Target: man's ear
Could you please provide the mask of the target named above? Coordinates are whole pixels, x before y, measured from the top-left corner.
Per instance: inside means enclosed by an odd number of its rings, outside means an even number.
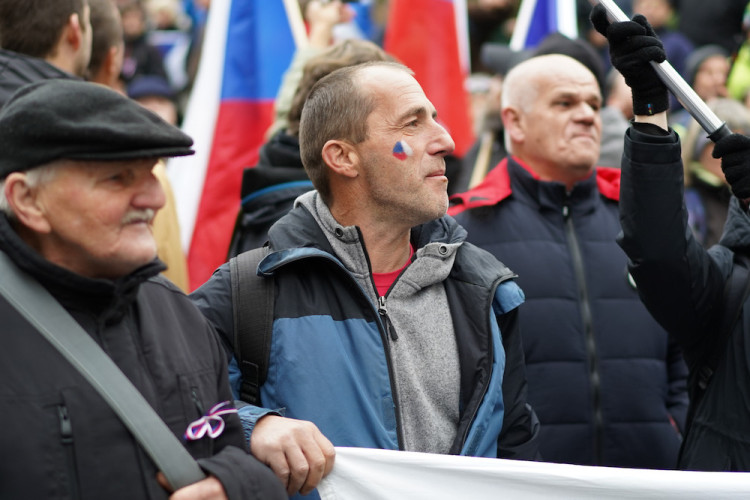
[[[525,137],[525,133],[522,121],[522,117],[518,110],[512,107],[507,107],[501,110],[501,116],[505,131],[505,132],[513,142],[522,142]]]
[[[98,76],[100,80],[98,83],[102,83],[114,90],[120,90],[117,88],[117,84],[122,68],[122,54],[123,48],[118,46],[111,46],[107,52]]]
[[[77,13],[73,13],[69,18],[64,30],[63,35],[66,42],[76,51],[78,51],[83,41],[82,29],[79,17]]]
[[[334,173],[347,177],[354,178],[358,176],[359,155],[351,144],[345,141],[337,140],[328,140],[323,147],[322,156],[324,161]]]
[[[38,190],[30,187],[27,182],[25,173],[21,172],[13,172],[7,176],[5,183],[5,193],[7,201],[19,222],[25,226],[38,233],[49,233],[51,228],[44,211],[38,199]]]
[[[105,64],[107,68],[109,73],[115,77],[119,77],[122,69],[123,61],[123,56],[124,48],[121,46],[111,46],[107,52],[107,55],[105,59]]]

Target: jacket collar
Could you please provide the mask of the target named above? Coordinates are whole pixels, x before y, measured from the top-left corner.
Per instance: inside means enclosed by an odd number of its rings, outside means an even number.
[[[288,260],[298,258],[304,255],[313,255],[330,254],[341,260],[346,268],[353,272],[370,273],[366,253],[358,226],[343,226],[337,222],[316,191],[311,191],[301,196],[296,200],[294,209],[274,224],[269,231],[269,240],[273,251],[260,266],[266,272]],[[430,244],[461,245],[466,238],[467,233],[452,217],[444,216],[440,218],[412,228],[411,241],[416,253]]]
[[[485,178],[482,183],[467,192],[451,196],[451,206],[448,213],[455,216],[465,210],[478,207],[495,205],[512,194],[511,175],[508,165],[514,165],[521,168],[517,172],[525,172],[525,177],[535,180],[540,185],[553,185],[559,183],[541,181],[536,173],[528,166],[515,157],[509,157],[502,160]],[[595,172],[595,180],[599,193],[610,200],[619,201],[620,169],[605,167],[596,167]],[[577,184],[573,191],[588,181],[588,179]]]

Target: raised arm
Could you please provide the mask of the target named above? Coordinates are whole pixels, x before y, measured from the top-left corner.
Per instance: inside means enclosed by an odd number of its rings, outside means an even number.
[[[635,120],[625,137],[620,194],[620,218],[623,231],[617,240],[629,258],[629,270],[637,285],[642,300],[656,320],[680,342],[689,366],[701,355],[707,336],[715,322],[727,270],[722,268],[695,239],[687,224],[687,214],[683,198],[683,172],[679,139],[667,126],[668,91],[650,65],[650,61],[662,62],[665,58],[663,46],[643,16],[635,16],[632,21],[609,23],[604,8],[597,4],[592,13],[591,20],[597,30],[608,38],[612,63],[623,74],[633,93]]]

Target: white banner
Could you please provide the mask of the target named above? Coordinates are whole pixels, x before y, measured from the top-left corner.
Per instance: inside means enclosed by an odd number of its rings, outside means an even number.
[[[662,471],[580,466],[429,454],[358,448],[336,448],[335,464],[331,473],[324,479],[319,488],[322,500],[449,500],[472,498],[496,498],[504,500],[568,499],[585,500],[630,499],[647,500],[697,500],[750,499],[750,473],[737,473]]]

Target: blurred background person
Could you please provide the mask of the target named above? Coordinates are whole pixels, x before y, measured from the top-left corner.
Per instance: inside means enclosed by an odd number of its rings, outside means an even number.
[[[23,0],[25,8],[19,8],[19,0],[0,0],[0,105],[4,104],[17,89],[26,84],[42,80],[57,78],[83,78],[86,74],[91,55],[92,31],[90,20],[90,9],[87,0]]]
[[[614,67],[608,71],[603,94],[604,98],[604,105],[600,111],[602,122],[602,132],[600,154],[597,164],[604,166],[619,168],[621,161],[623,149],[623,136],[629,125],[629,120],[633,118],[632,107],[632,97],[630,89],[625,82],[624,78]]]
[[[677,0],[676,11],[678,21],[677,29],[691,40],[695,47],[714,44],[721,46],[727,54],[733,54],[737,49],[742,41],[742,24],[743,14],[748,0]]]
[[[734,58],[727,82],[728,94],[733,98],[741,101],[745,101],[748,95],[748,90],[750,90],[750,1],[744,12],[742,23],[743,36],[743,40]]]
[[[268,138],[287,126],[287,116],[296,92],[306,64],[312,58],[317,56],[330,47],[334,40],[334,26],[351,21],[353,12],[347,5],[339,0],[328,1],[316,0],[304,0],[300,4],[308,29],[308,41],[304,46],[298,47],[284,76],[275,100],[274,109],[274,121],[267,133]]]
[[[125,94],[124,84],[120,78],[124,54],[124,43],[122,23],[119,11],[114,0],[88,0],[91,12],[91,23],[93,32],[91,56],[87,72],[87,80],[102,84]]]
[[[520,4],[520,0],[468,0],[467,9],[471,66],[474,71],[481,72],[496,72],[492,65],[488,66],[482,52],[485,45],[489,43],[496,44],[507,44],[511,37],[516,13]]]
[[[688,222],[697,240],[707,249],[717,243],[722,235],[728,212],[731,193],[721,167],[721,160],[712,156],[714,144],[696,121],[692,119],[682,142],[682,157],[685,170],[685,201],[688,212]],[[750,134],[750,110],[737,100],[723,97],[714,99],[708,103],[709,108],[734,132],[746,135]]]
[[[680,74],[684,75],[686,59],[694,49],[694,44],[682,33],[673,27],[676,21],[674,7],[679,0],[632,0],[633,13],[641,14],[646,17],[657,35],[663,43],[669,62]]]
[[[147,13],[142,0],[128,0],[120,3],[120,7],[125,43],[125,51],[122,72],[122,76],[126,84],[139,75],[155,75],[168,79],[163,60],[163,56],[157,47],[149,43],[148,36],[151,29]]]
[[[180,229],[176,211],[174,194],[167,175],[164,161],[159,160],[152,170],[159,181],[165,194],[165,206],[155,215],[152,228],[159,258],[168,266],[162,274],[184,291],[189,292],[189,280],[186,257],[182,248],[180,237]],[[178,112],[175,93],[165,78],[155,75],[142,75],[132,80],[127,88],[128,97],[155,113],[168,123],[174,125],[178,124]]]
[[[728,96],[727,83],[730,67],[729,52],[720,45],[707,45],[695,49],[688,57],[685,64],[685,79],[695,92],[702,100],[707,102],[715,98]],[[669,124],[679,135],[683,137],[692,118],[687,110],[682,108],[669,114]]]

